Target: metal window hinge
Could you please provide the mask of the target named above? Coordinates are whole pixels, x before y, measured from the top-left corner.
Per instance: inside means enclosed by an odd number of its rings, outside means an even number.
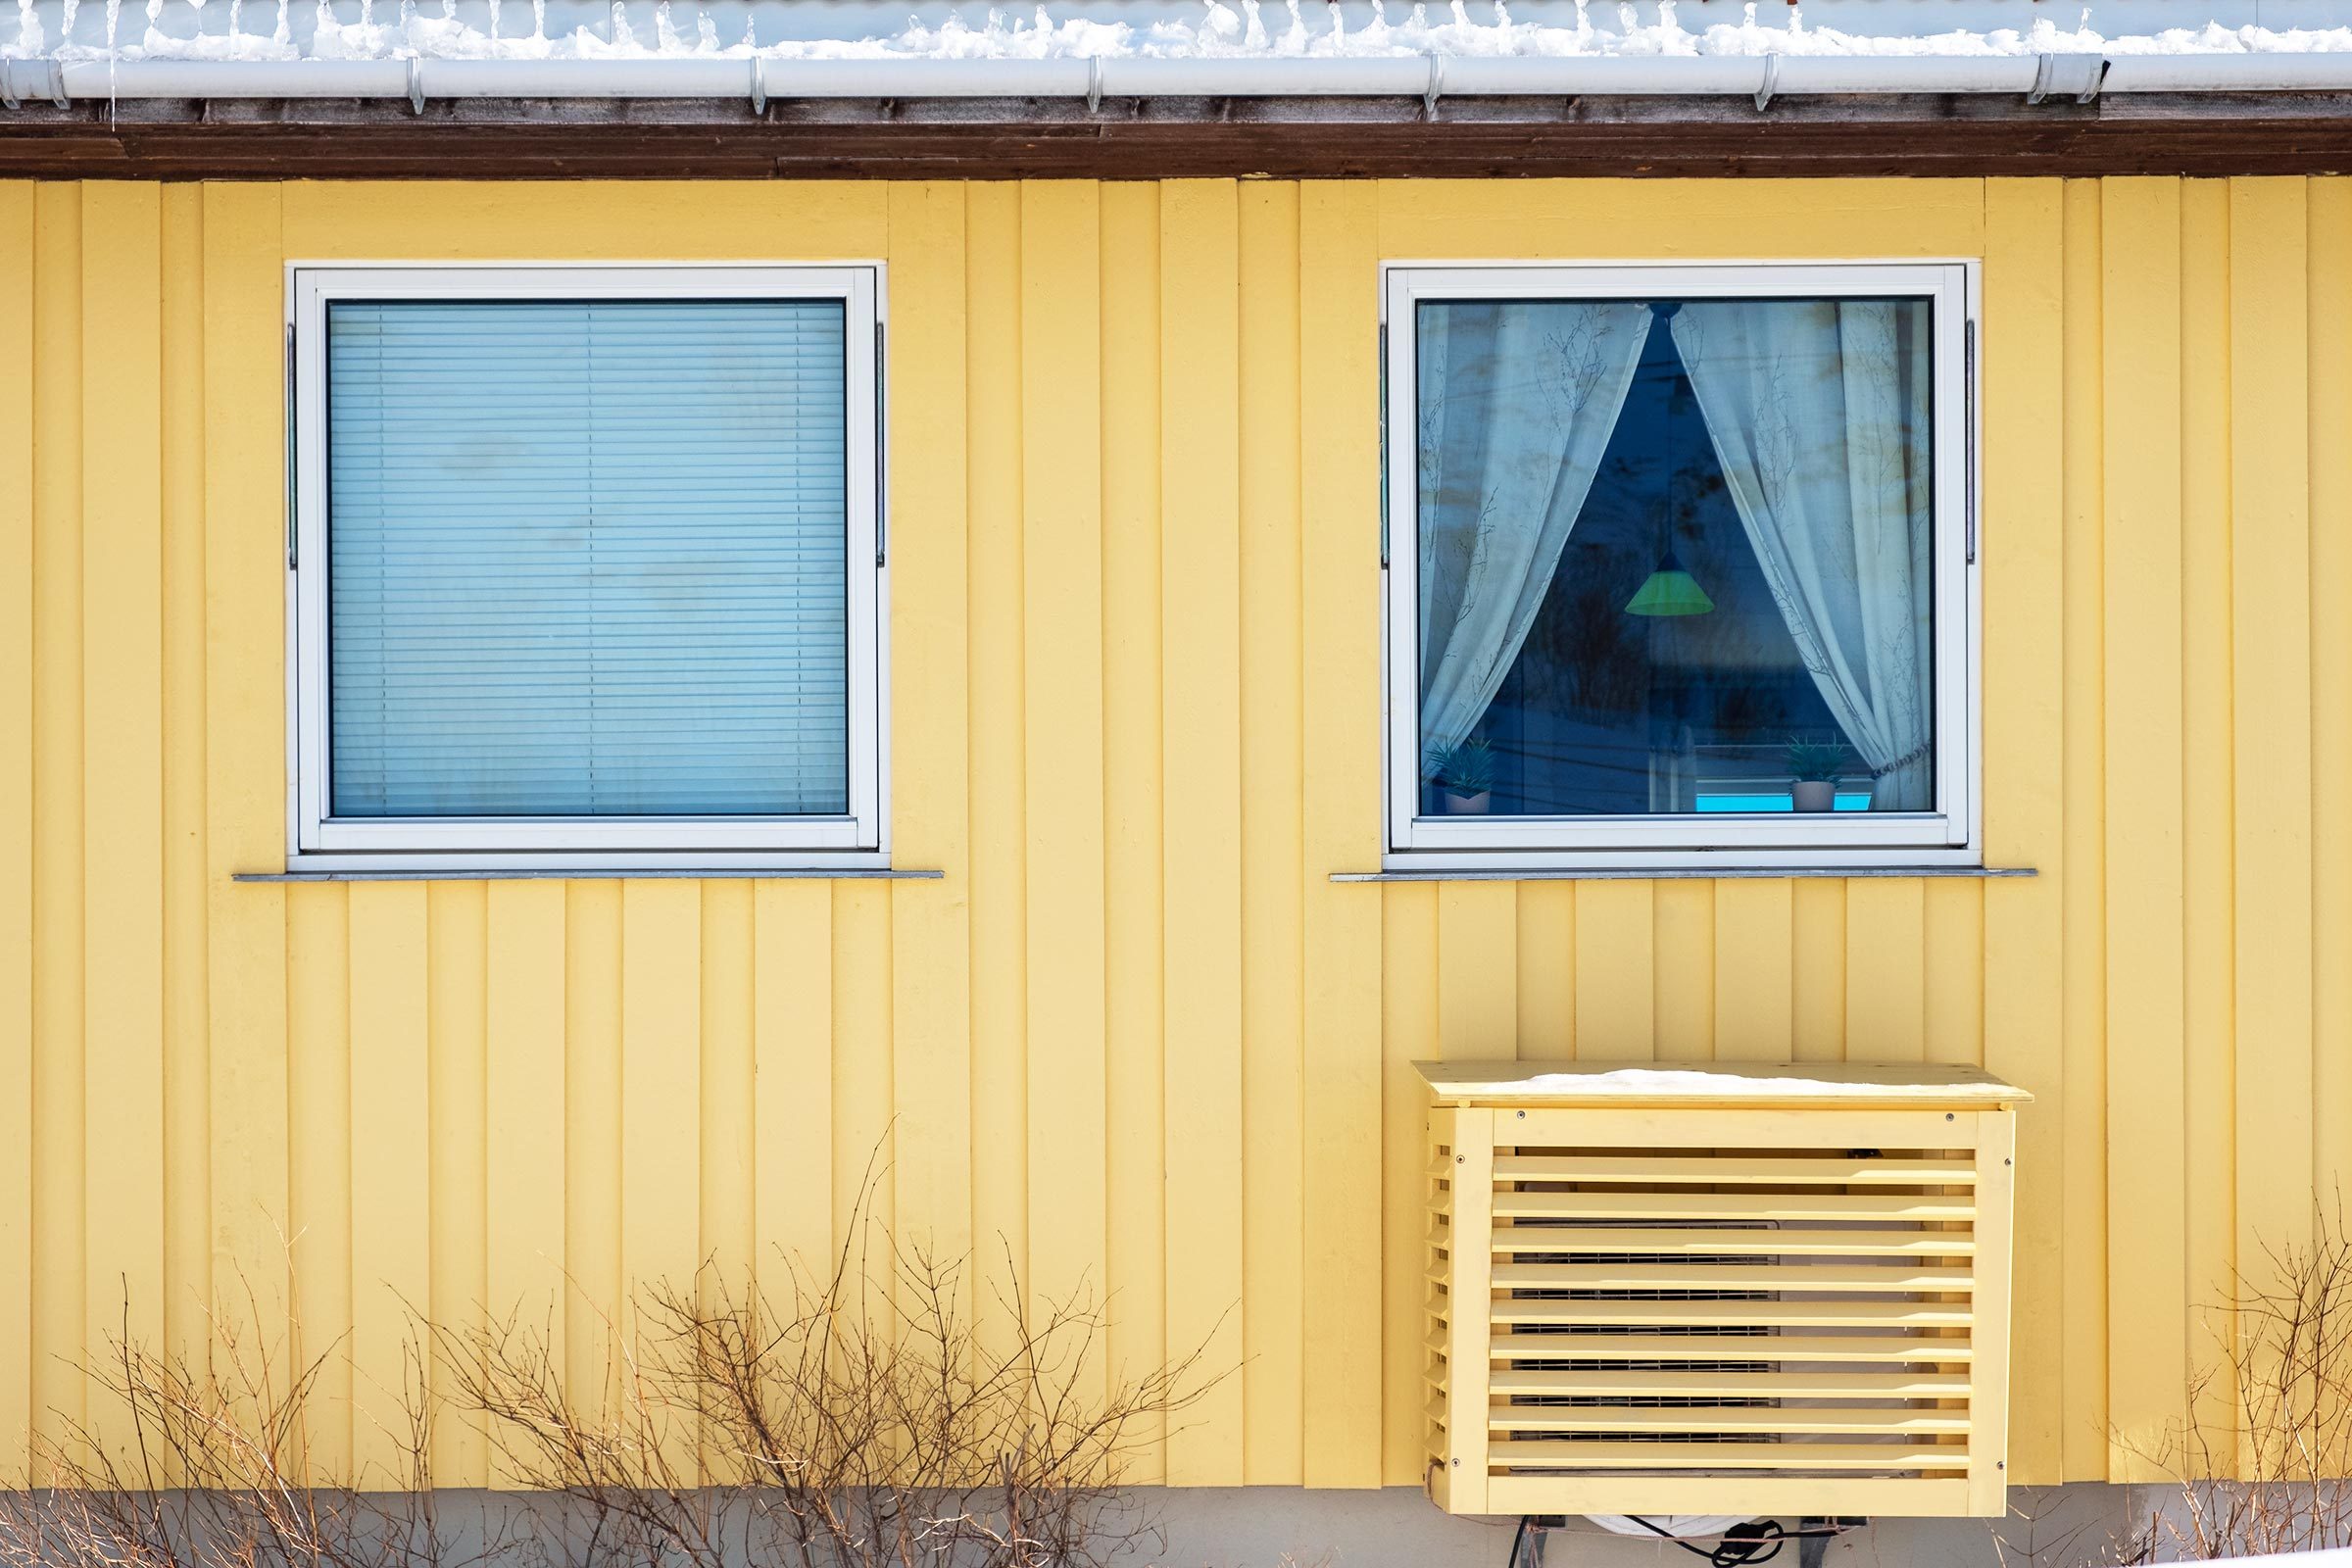
[[[1973,565],[1978,560],[1978,494],[1977,322],[1972,318],[1964,323],[1964,363],[1966,441],[1965,448],[1965,551],[1967,564]]]
[[[1378,338],[1379,456],[1379,554],[1381,568],[1386,570],[1390,564],[1389,452],[1388,447],[1389,402],[1388,397],[1388,325],[1384,320],[1378,328]]]
[[[874,465],[875,564],[878,570],[886,565],[888,542],[887,537],[886,392],[885,323],[877,318],[874,334]]]
[[[284,509],[285,513],[287,568],[290,572],[299,568],[299,550],[297,457],[296,333],[290,322],[285,330]]]

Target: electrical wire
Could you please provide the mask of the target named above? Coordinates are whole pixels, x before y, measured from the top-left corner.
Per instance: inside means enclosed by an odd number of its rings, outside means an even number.
[[[1822,1527],[1802,1526],[1792,1531],[1772,1520],[1749,1521],[1733,1527],[1722,1535],[1712,1548],[1697,1545],[1638,1515],[1628,1515],[1634,1522],[1684,1550],[1704,1559],[1715,1568],[1747,1568],[1773,1560],[1787,1541],[1840,1536],[1852,1527],[1835,1524]]]

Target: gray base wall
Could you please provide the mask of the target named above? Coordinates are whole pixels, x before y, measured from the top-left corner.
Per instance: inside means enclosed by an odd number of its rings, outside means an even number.
[[[1516,1518],[1458,1518],[1442,1513],[1415,1489],[1335,1491],[1262,1488],[1152,1490],[1143,1499],[1159,1524],[1161,1539],[1129,1560],[1161,1568],[1503,1568],[1510,1549]],[[1883,1520],[1829,1542],[1824,1568],[2070,1568],[2112,1560],[2112,1545],[2147,1515],[2148,1489],[2088,1483],[2012,1492],[2012,1516],[2005,1520]],[[1581,1519],[1548,1536],[1545,1568],[1700,1568],[1700,1561],[1669,1544],[1611,1535]],[[1785,1544],[1771,1568],[1797,1568],[1796,1544]]]

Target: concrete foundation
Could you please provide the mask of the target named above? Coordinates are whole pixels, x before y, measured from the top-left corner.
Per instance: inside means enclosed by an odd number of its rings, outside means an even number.
[[[1439,1511],[1415,1488],[1358,1492],[1266,1488],[1152,1491],[1146,1498],[1160,1535],[1133,1559],[1159,1568],[1504,1568],[1517,1523],[1515,1518],[1456,1518]],[[2012,1515],[2004,1520],[1880,1520],[1828,1542],[1823,1568],[2072,1568],[2113,1561],[2115,1547],[2146,1515],[2145,1488],[2082,1484],[2012,1492]],[[1698,1568],[1701,1560],[1665,1542],[1611,1535],[1580,1518],[1548,1533],[1544,1568]],[[1797,1546],[1784,1544],[1773,1568],[1798,1568]]]

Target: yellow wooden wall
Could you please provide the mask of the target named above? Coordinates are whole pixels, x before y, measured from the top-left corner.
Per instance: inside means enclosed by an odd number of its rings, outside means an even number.
[[[2352,1102],[2352,182],[2132,180],[1799,182],[0,185],[0,1468],[21,1463],[27,1424],[86,1408],[74,1358],[119,1325],[181,1340],[232,1290],[298,1303],[306,1345],[351,1334],[323,1425],[327,1460],[381,1456],[361,1402],[401,1376],[402,1296],[450,1320],[583,1287],[562,1318],[584,1376],[594,1308],[632,1280],[838,1241],[876,1145],[881,1214],[947,1249],[1004,1247],[1038,1288],[1109,1291],[1124,1364],[1200,1343],[1238,1371],[1149,1466],[1173,1482],[1365,1485],[1418,1480],[1418,1057],[1979,1060],[2039,1097],[2023,1118],[2014,1480],[2121,1476],[2178,1409],[2203,1303],[2346,1170]],[[941,882],[606,880],[235,885],[282,857],[281,279],[288,259],[886,258],[890,266],[896,858]],[[1984,787],[1990,856],[2038,879],[1332,885],[1378,862],[1375,265],[1382,258],[1907,257],[1984,257]],[[453,1431],[443,1477],[478,1479],[485,1456]]]

